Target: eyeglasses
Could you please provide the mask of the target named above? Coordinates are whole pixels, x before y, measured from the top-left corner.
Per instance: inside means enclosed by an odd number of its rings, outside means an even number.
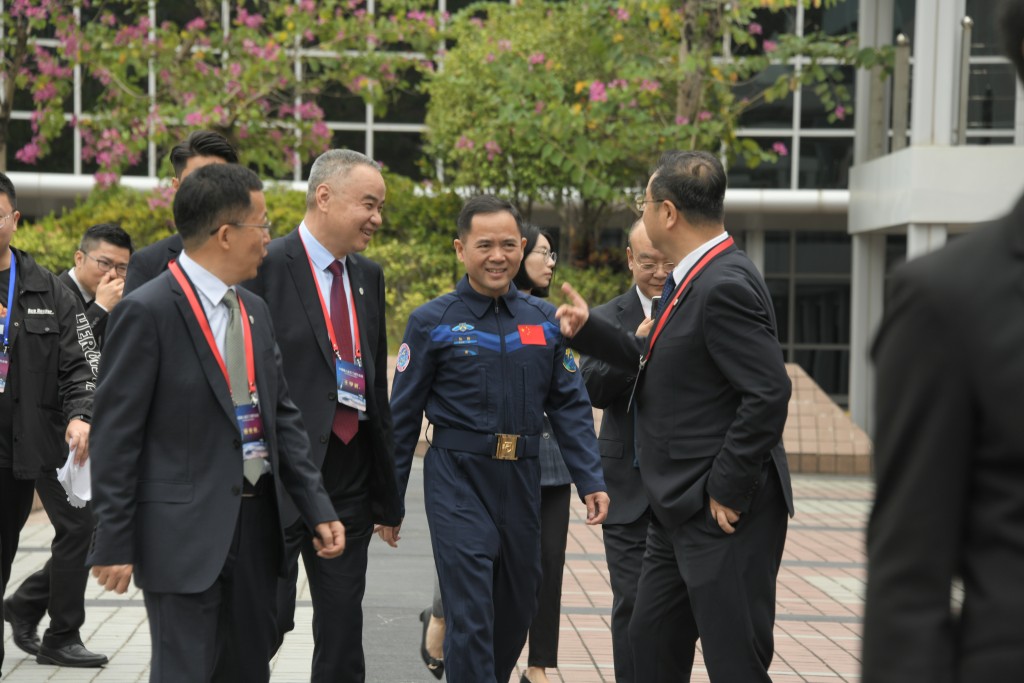
[[[9,218],[11,218],[15,212],[13,211],[4,216],[0,216],[0,226],[3,226]]]
[[[94,261],[101,272],[105,273],[111,271],[109,270],[114,269],[116,274],[123,277],[127,274],[128,264],[116,264],[107,259],[94,257],[89,254],[85,254],[86,257]]]
[[[641,194],[637,194],[634,198],[634,208],[638,213],[642,214],[644,210],[647,203],[658,203],[660,200],[651,199],[649,200],[645,198],[645,195]]]
[[[640,270],[645,273],[650,273],[654,272],[660,268],[664,273],[671,273],[677,264],[670,262],[659,263],[651,262],[636,262]]]
[[[545,261],[549,260],[552,264],[556,264],[558,256],[557,252],[551,251],[544,249],[538,249],[531,252],[530,255],[537,255],[542,257]]]
[[[240,223],[230,222],[224,224],[234,227],[240,227],[245,228],[249,227],[254,228],[258,228],[269,234],[271,231],[273,226],[273,222],[268,220],[266,223]],[[220,225],[218,227],[210,231],[210,235],[215,235],[220,229]]]

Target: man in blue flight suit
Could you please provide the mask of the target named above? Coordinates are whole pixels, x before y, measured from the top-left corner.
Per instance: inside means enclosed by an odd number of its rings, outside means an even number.
[[[548,414],[564,459],[588,512],[587,524],[598,525],[605,519],[608,507],[590,403],[575,362],[560,333],[551,303],[518,292],[511,282],[524,256],[520,214],[510,203],[486,194],[471,198],[460,212],[455,250],[467,273],[454,290],[420,307],[411,315],[399,354],[391,401],[394,422],[396,466],[400,493],[404,496],[424,410],[433,429],[424,468],[425,505],[444,605],[447,633],[444,649],[445,672],[449,683],[507,683],[523,646],[536,608],[541,571],[539,513],[540,486],[539,443],[544,412]],[[396,543],[399,527],[381,530],[386,541]]]

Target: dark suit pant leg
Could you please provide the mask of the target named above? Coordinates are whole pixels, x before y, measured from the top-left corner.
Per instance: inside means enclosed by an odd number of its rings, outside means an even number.
[[[627,524],[605,524],[602,529],[613,599],[611,621],[612,644],[616,683],[632,683],[634,679],[634,666],[628,631],[635,604],[650,519],[650,511],[646,510],[637,520]]]
[[[281,558],[278,537],[279,522],[273,495],[243,499],[233,542],[221,574],[210,588],[197,594],[144,593],[152,640],[151,683],[178,683],[185,681],[200,683],[265,683],[270,680],[269,664],[276,635],[274,598]]]
[[[362,602],[365,592],[369,542],[372,537],[372,523],[366,522],[357,525],[342,517],[346,527],[346,546],[343,554],[333,559],[317,558],[309,535],[302,547],[303,560],[308,578],[314,613],[313,628],[314,646],[311,683],[362,683],[365,679],[365,664],[362,640],[363,621]]]
[[[0,597],[5,595],[19,541],[21,531],[31,511],[34,486],[33,481],[16,479],[11,468],[0,468],[0,581]],[[3,638],[0,636],[0,666],[2,666],[4,658]],[[4,608],[0,605],[0,618]]]
[[[47,471],[36,479],[36,489],[55,531],[55,536],[51,546],[51,557],[41,569],[25,579],[10,599],[12,611],[27,622],[38,623],[49,610],[50,624],[43,636],[43,643],[49,647],[59,647],[71,643],[80,642],[80,629],[85,620],[84,595],[88,579],[88,569],[85,563],[94,524],[91,507],[75,508],[68,503],[67,496],[53,471]]]
[[[542,575],[538,603],[538,610],[529,628],[529,644],[528,665],[549,668],[558,667],[558,653],[561,597],[569,518],[569,510],[571,495],[571,485],[541,487],[541,557]]]
[[[282,644],[286,633],[295,629],[294,617],[297,594],[298,564],[303,545],[309,543],[310,534],[304,522],[300,519],[284,530],[284,549],[286,569],[286,575],[278,580],[276,596],[276,635],[274,649],[275,654]]]

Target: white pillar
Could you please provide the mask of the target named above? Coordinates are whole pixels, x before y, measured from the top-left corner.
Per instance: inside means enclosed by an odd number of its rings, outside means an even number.
[[[885,274],[885,234],[865,233],[852,236],[852,267],[851,318],[849,406],[852,419],[873,437],[875,371],[869,359],[870,347],[882,317]]]
[[[744,232],[744,251],[763,276],[765,271],[765,237],[764,230],[760,229],[751,229]]]
[[[907,228],[907,261],[938,249],[945,245],[947,237],[947,226],[939,224],[909,224]]]
[[[961,25],[960,21],[964,15],[966,0],[929,0],[917,3],[914,40],[912,45],[913,67],[911,109],[911,140],[913,145],[952,145],[958,102],[958,80],[954,75],[959,74]]]

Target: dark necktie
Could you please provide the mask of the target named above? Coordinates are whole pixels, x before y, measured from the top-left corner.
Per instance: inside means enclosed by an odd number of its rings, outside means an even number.
[[[349,308],[344,286],[344,265],[339,261],[335,261],[327,268],[333,275],[330,293],[330,301],[331,319],[335,337],[342,360],[351,363],[354,359],[352,336],[349,317]],[[358,430],[358,415],[355,409],[338,404],[331,431],[344,443],[349,443]]]
[[[669,307],[670,298],[675,288],[675,281],[672,273],[669,274],[664,284],[662,292],[662,296],[659,309],[659,315]]]
[[[231,395],[234,406],[242,405],[250,400],[246,364],[244,339],[238,299],[235,290],[228,289],[221,300],[229,310],[229,315],[225,345],[225,364],[229,374]],[[243,460],[243,475],[254,486],[265,470],[265,461],[261,458]]]

